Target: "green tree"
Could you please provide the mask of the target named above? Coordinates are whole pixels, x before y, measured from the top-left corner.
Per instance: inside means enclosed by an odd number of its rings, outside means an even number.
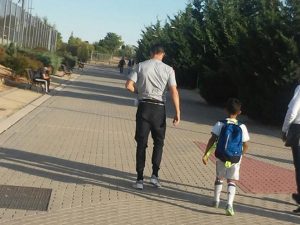
[[[146,29],[142,31],[142,37],[138,42],[138,47],[136,53],[136,54],[138,61],[143,61],[149,58],[150,53],[150,49],[153,44],[162,43],[164,42],[163,37],[164,35],[163,28],[160,21],[157,21],[156,24],[144,28]]]
[[[88,61],[94,48],[92,44],[91,46],[88,42],[82,42],[78,47],[77,52],[77,56],[80,61],[84,62]]]
[[[131,45],[123,45],[121,49],[119,51],[118,55],[121,57],[125,56],[127,58],[135,58],[136,51],[136,47]]]
[[[181,86],[191,88],[195,88],[197,84],[198,68],[198,63],[202,53],[201,50],[197,52],[193,51],[195,47],[199,50],[198,46],[193,46],[193,37],[197,31],[195,28],[197,21],[193,17],[193,10],[191,5],[188,5],[185,12],[181,12],[172,19],[169,18],[169,23],[166,24],[164,28],[164,43],[167,53],[165,61],[170,65],[176,70],[177,78],[178,81]]]
[[[62,49],[64,44],[63,41],[62,36],[60,32],[57,33],[56,50],[57,49]]]
[[[163,27],[160,22],[145,28],[142,32],[142,38],[138,41],[137,57],[140,61],[148,58],[150,45],[159,42],[166,46],[167,53],[166,62],[175,68],[179,86],[192,87],[198,86],[201,94],[209,103],[218,104],[224,103],[228,97],[239,97],[244,104],[243,111],[249,115],[265,122],[280,123],[286,110],[285,106],[291,95],[293,84],[296,78],[295,73],[299,63],[300,31],[300,0],[289,0],[285,1],[275,0],[193,0],[183,12],[179,12],[172,20],[171,17]]]
[[[72,33],[71,35],[66,46],[65,47],[66,51],[63,52],[68,53],[69,53],[73,56],[77,57],[80,61],[86,62],[90,57],[91,53],[94,48],[94,46],[90,44],[86,41],[84,41],[81,39],[77,37],[74,37]]]
[[[121,36],[120,36],[115,33],[109,32],[104,38],[99,41],[98,45],[95,46],[96,50],[102,52],[109,53],[113,55],[118,51],[123,44],[123,42]]]

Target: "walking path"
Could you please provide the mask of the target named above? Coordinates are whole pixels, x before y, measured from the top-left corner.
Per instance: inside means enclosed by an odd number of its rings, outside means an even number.
[[[89,66],[77,80],[70,82],[67,86],[30,113],[9,129],[0,135],[0,180],[2,185],[21,186],[14,192],[20,196],[7,204],[10,196],[1,195],[0,206],[5,202],[8,207],[0,209],[0,224],[179,224],[298,224],[300,218],[290,213],[296,206],[292,201],[289,193],[295,189],[291,152],[285,148],[279,138],[279,130],[258,125],[247,119],[252,139],[244,170],[241,175],[246,178],[241,182],[235,205],[236,217],[225,217],[223,209],[210,208],[214,179],[214,165],[212,160],[206,168],[201,162],[202,151],[209,135],[212,124],[224,116],[223,110],[206,105],[195,91],[181,90],[183,120],[179,128],[171,126],[172,108],[168,103],[168,126],[161,173],[163,188],[155,189],[146,184],[144,191],[136,191],[130,187],[135,179],[135,144],[134,140],[135,118],[134,96],[124,89],[125,78],[112,69]],[[30,207],[30,203],[21,205],[20,199],[24,197],[21,187],[33,187],[52,192],[47,211],[23,210]],[[149,177],[151,170],[150,160],[152,143],[150,140],[149,144],[145,174]],[[38,203],[48,203],[45,199]],[[38,193],[36,188],[32,193]],[[225,193],[221,196],[226,199]]]

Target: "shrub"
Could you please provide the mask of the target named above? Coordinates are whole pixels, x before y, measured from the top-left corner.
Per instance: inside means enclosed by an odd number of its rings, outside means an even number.
[[[74,68],[76,66],[77,62],[77,57],[72,56],[71,54],[65,53],[62,56],[63,60],[62,58],[62,63],[66,65],[66,66],[70,68]]]
[[[5,66],[10,68],[14,70],[18,75],[25,76],[26,74],[26,69],[29,68],[36,70],[44,66],[43,65],[39,60],[33,59],[27,56],[20,54],[16,55],[18,56],[10,56],[6,57],[4,64]]]
[[[6,59],[7,55],[5,51],[5,49],[0,47],[0,62],[1,64],[5,62],[5,57]]]
[[[59,68],[61,64],[62,60],[62,58],[53,53],[45,52],[35,52],[33,53],[35,58],[40,61],[45,65],[43,66],[51,66],[53,69],[53,73],[55,73]]]
[[[42,67],[45,66],[51,66],[54,74],[59,68],[61,64],[62,60],[62,58],[56,54],[54,53],[49,52],[43,49],[37,49],[31,50],[25,49],[27,50],[20,50],[19,53],[20,51],[23,55],[27,56],[32,59],[40,61],[43,64]]]

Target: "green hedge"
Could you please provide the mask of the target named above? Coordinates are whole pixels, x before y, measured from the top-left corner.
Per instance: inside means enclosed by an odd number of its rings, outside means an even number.
[[[26,75],[26,68],[30,68],[34,70],[37,70],[42,67],[47,66],[51,66],[53,70],[52,72],[54,75],[60,67],[63,59],[63,57],[59,56],[55,53],[49,52],[43,49],[36,49],[32,50],[26,49],[18,49],[13,46],[15,45],[11,45],[7,47],[0,47],[0,63],[7,67],[12,69],[19,75]]]
[[[76,66],[77,62],[77,58],[76,56],[72,56],[72,55],[68,53],[64,53],[61,55],[62,59],[62,63],[66,65],[67,67],[72,69]]]

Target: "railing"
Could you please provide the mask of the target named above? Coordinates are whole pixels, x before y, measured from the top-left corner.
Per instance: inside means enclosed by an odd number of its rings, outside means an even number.
[[[38,17],[33,16],[28,12],[18,5],[10,0],[0,0],[0,44],[7,45],[11,43],[15,43],[15,45],[26,48],[44,48],[50,51],[55,51],[56,47],[57,36],[57,32],[55,28],[42,19]]]

